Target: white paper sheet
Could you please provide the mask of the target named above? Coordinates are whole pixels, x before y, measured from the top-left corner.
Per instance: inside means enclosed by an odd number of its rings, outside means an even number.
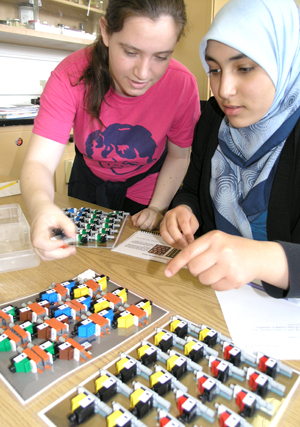
[[[216,293],[219,302],[229,331],[234,344],[248,352],[260,351],[268,355],[281,360],[295,360],[300,359],[300,306],[292,300],[275,299],[267,295],[263,290],[259,290],[257,286],[246,285],[239,289]]]

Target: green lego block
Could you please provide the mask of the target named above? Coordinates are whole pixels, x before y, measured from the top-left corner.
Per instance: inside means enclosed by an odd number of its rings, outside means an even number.
[[[0,352],[4,352],[5,351],[7,352],[11,350],[11,344],[9,339],[7,338],[5,338],[0,341]]]
[[[21,353],[21,354],[14,358],[13,361],[15,369],[17,373],[27,373],[31,371],[31,366],[30,361],[24,353]]]

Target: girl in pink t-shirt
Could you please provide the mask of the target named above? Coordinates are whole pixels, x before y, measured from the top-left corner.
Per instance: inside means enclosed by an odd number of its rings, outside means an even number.
[[[73,53],[63,60],[51,74],[41,98],[41,104],[21,174],[22,193],[32,219],[32,242],[38,254],[45,260],[65,257],[75,252],[73,246],[61,250],[59,242],[50,240],[50,228],[61,228],[68,238],[75,234],[74,225],[54,203],[53,175],[73,127],[76,154],[69,184],[69,195],[107,208],[129,211],[132,215],[132,223],[142,229],[151,229],[157,226],[181,183],[188,164],[194,128],[200,114],[200,104],[195,78],[184,66],[171,58],[175,45],[183,32],[186,21],[184,0],[138,0],[129,3],[125,0],[109,0],[105,17],[100,18],[101,35],[93,46]]]

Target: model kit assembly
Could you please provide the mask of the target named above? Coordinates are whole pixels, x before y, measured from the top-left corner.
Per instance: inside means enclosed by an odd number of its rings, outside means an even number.
[[[84,207],[78,208],[66,208],[62,211],[73,221],[76,226],[76,239],[66,239],[61,230],[54,230],[54,237],[63,239],[68,244],[73,244],[77,246],[84,246],[96,248],[113,248],[117,243],[129,214],[128,212],[120,211],[105,211]]]
[[[275,425],[284,409],[286,403],[299,383],[300,379],[299,374],[281,362],[261,353],[249,354],[234,346],[230,339],[206,325],[197,325],[178,316],[173,316],[165,328],[155,328],[155,332],[146,340],[142,340],[139,345],[128,352],[119,354],[119,359],[105,369],[100,369],[98,375],[89,378],[67,397],[61,399],[40,414],[44,421],[50,421],[52,426],[69,427],[80,425],[111,427],[120,426],[152,427],[157,426],[181,427],[185,425],[197,426],[246,427]]]
[[[26,390],[25,384],[36,379],[37,374],[44,377],[40,386],[38,381],[30,393],[37,393],[42,388],[61,378],[62,374],[67,374],[76,369],[82,364],[99,356],[119,344],[146,327],[152,322],[165,315],[166,311],[154,306],[151,301],[145,300],[112,282],[107,276],[99,274],[92,270],[87,270],[74,278],[58,283],[53,283],[46,289],[33,297],[7,304],[0,307],[0,366],[1,374],[6,380],[21,396],[24,400],[31,397]]]

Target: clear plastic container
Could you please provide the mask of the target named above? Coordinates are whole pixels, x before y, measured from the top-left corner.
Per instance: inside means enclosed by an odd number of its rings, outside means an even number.
[[[30,227],[19,205],[17,204],[12,204],[8,205],[4,205],[0,206],[0,273],[34,267],[38,266],[40,262],[40,258],[36,255],[31,243],[30,236]]]

